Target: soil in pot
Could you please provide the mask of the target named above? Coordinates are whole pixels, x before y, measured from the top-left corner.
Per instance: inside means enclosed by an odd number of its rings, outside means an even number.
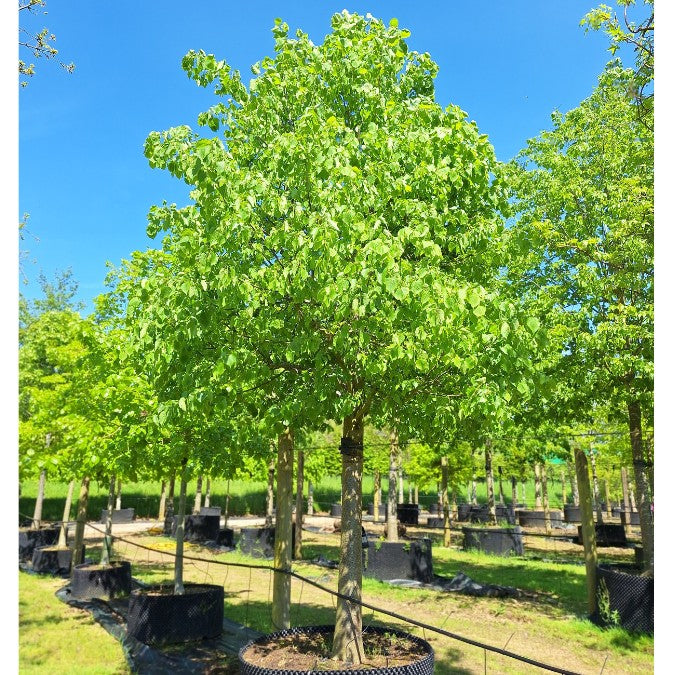
[[[146,644],[160,645],[178,643],[201,639],[218,637],[222,633],[224,610],[224,590],[222,586],[207,584],[185,584],[185,594],[176,595],[172,586],[160,586],[147,589],[138,589],[131,592],[127,619],[127,634]]]
[[[364,657],[362,664],[345,665],[330,659],[334,629],[333,625],[295,628],[262,637],[243,647],[239,652],[240,670],[241,675],[296,673],[304,672],[334,674],[349,672],[354,674],[431,675],[433,671],[434,653],[428,642],[404,632],[386,628],[370,627],[363,631]]]
[[[93,598],[110,599],[128,595],[131,591],[131,564],[127,561],[113,561],[109,565],[91,564],[78,565],[74,568],[71,580],[71,596],[80,599],[89,599]]]

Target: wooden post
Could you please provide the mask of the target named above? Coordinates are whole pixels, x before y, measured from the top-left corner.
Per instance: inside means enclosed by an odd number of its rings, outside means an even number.
[[[581,448],[577,446],[574,450],[577,482],[580,502],[582,525],[582,533],[586,571],[588,611],[590,615],[594,614],[597,608],[596,587],[597,563],[597,554],[595,532],[595,526],[593,518],[593,509],[587,457]]]

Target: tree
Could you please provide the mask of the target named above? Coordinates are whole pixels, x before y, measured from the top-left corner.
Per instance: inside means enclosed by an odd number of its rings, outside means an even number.
[[[66,64],[57,58],[58,51],[53,45],[57,37],[46,28],[36,31],[19,26],[19,47],[29,52],[35,58],[55,59],[67,72],[72,73],[75,68],[75,63]],[[38,8],[46,8],[46,0],[19,0],[18,8],[19,13],[36,14]],[[35,67],[34,63],[29,64],[19,58],[19,72],[20,76],[32,77],[35,73]],[[28,84],[28,80],[23,80],[20,85],[25,88]]]
[[[592,421],[598,406],[606,404],[610,418],[628,425],[633,445],[633,463],[639,500],[646,561],[652,561],[653,534],[648,486],[644,470],[643,419],[649,424],[653,413],[653,357],[654,353],[653,262],[653,134],[634,114],[631,91],[635,73],[614,61],[600,76],[598,87],[580,106],[566,114],[553,113],[553,129],[529,141],[513,168],[514,194],[517,198],[517,223],[512,229],[512,242],[521,253],[512,265],[513,281],[547,317],[547,330],[555,349],[550,355],[547,374],[558,384],[549,401],[570,423]]]

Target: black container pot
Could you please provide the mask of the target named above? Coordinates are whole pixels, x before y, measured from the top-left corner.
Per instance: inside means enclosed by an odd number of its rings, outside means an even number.
[[[596,545],[603,547],[627,547],[627,541],[624,526],[619,524],[595,523],[595,529]],[[582,526],[578,525],[578,542],[583,544],[582,531]]]
[[[364,649],[367,644],[368,634],[386,634],[395,636],[400,638],[405,637],[420,647],[421,656],[419,660],[404,666],[393,666],[377,668],[358,668],[347,671],[343,670],[338,664],[336,669],[321,669],[322,675],[433,675],[434,669],[434,651],[430,644],[421,638],[395,629],[370,626],[363,629]],[[287,629],[263,636],[246,644],[239,652],[239,675],[301,675],[301,671],[293,670],[292,664],[288,669],[266,668],[255,665],[247,660],[247,651],[254,645],[268,645],[273,649],[275,640],[286,638],[301,634],[311,636],[318,635],[330,637],[334,634],[335,626],[306,626]]]
[[[428,508],[428,512],[431,514],[436,514],[441,512],[441,507],[440,509],[438,502],[434,502],[430,504]]]
[[[89,564],[83,564],[75,566],[71,580],[71,596],[80,599],[90,599],[94,598],[109,599],[128,595],[131,591],[131,564],[127,561],[113,561],[109,565]]]
[[[397,519],[401,524],[418,525],[419,515],[419,504],[397,504]]]
[[[565,522],[570,523],[579,523],[582,521],[581,514],[581,508],[582,507],[568,504],[565,504],[563,508],[564,514],[564,518]]]
[[[341,517],[342,513],[342,509],[341,504],[333,504],[331,505],[330,516],[333,517]]]
[[[497,520],[506,521],[508,524],[515,525],[516,521],[515,510],[512,506],[508,506],[503,504],[496,504],[495,507]]]
[[[599,565],[596,569],[597,573],[596,584],[596,592],[599,608],[601,604],[601,598],[598,594],[608,593],[609,599],[609,606],[610,612],[617,612],[620,626],[630,631],[649,633],[654,633],[654,578],[642,576],[621,571],[608,565]],[[599,610],[590,618],[595,622],[601,625],[611,625]]]
[[[444,517],[428,516],[426,526],[430,528],[444,528]]]
[[[241,528],[240,537],[238,547],[241,552],[258,558],[274,558],[275,534],[275,527],[264,527],[262,528]],[[292,527],[292,549],[294,549],[295,541],[295,525],[293,522]]]
[[[207,584],[185,584],[185,594],[177,595],[173,593],[173,587],[157,587],[149,589],[137,589],[130,592],[127,622],[127,634],[146,644],[155,645],[178,643],[217,637],[222,633],[224,612],[224,591],[222,586]]]
[[[200,510],[199,515],[210,516],[216,516],[221,517],[221,507],[202,507]]]
[[[117,509],[112,511],[112,524],[132,523],[135,517],[135,508],[127,508],[125,509]],[[102,509],[100,523],[106,523],[108,513],[107,509]]]
[[[378,508],[378,518],[387,517],[388,509],[388,504],[380,504]],[[369,504],[367,508],[367,512],[369,516],[374,516],[374,504]]]
[[[636,545],[634,550],[635,554],[635,562],[636,566],[640,569],[644,569],[644,551],[643,546]]]
[[[468,550],[476,549],[486,553],[502,556],[517,555],[523,555],[523,542],[522,529],[518,526],[511,528],[473,528],[464,526],[462,530],[464,536],[463,549]]]
[[[620,516],[622,525],[640,526],[640,516],[638,511],[630,511],[620,510]]]
[[[542,510],[520,510],[518,514],[518,519],[520,527],[539,528],[545,528],[545,512]],[[563,513],[558,510],[549,510],[551,528],[563,528]]]
[[[53,546],[40,547],[34,549],[32,559],[32,570],[39,573],[58,575],[64,575],[69,574],[72,563],[73,550],[70,548],[61,548],[63,547]],[[84,559],[85,550],[83,545],[82,550],[82,559]]]
[[[364,576],[385,581],[395,579],[410,579],[430,583],[433,579],[432,556],[432,541],[426,538],[403,542],[393,542],[369,541],[368,544],[366,560],[363,572]]]
[[[19,561],[28,561],[32,560],[34,550],[39,547],[43,547],[56,545],[59,535],[59,526],[51,526],[39,529],[19,528]]]
[[[467,522],[470,520],[470,516],[472,507],[472,505],[468,503],[463,503],[458,505],[457,510],[457,518],[458,522]]]
[[[209,541],[214,541],[218,539],[220,527],[220,515],[211,515],[191,514],[184,517],[184,540],[196,542]],[[171,536],[175,536],[177,525],[177,516],[173,516],[165,520],[164,533]]]
[[[231,548],[235,546],[234,541],[234,530],[230,528],[223,528],[219,530],[218,536],[216,540],[217,545]]]

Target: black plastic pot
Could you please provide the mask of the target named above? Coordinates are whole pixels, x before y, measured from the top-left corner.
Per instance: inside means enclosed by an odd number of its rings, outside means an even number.
[[[636,545],[634,549],[635,555],[635,562],[636,566],[640,569],[644,569],[644,550],[642,545]]]
[[[620,516],[622,525],[640,526],[640,516],[638,511],[630,511],[620,510]]]
[[[59,533],[59,526],[51,526],[38,529],[19,528],[19,561],[28,561],[32,560],[34,550],[39,547],[50,546],[57,544]]]
[[[58,575],[65,575],[70,573],[72,562],[73,550],[70,548],[64,548],[56,546],[49,546],[45,547],[39,547],[34,549],[32,559],[32,570],[39,573]],[[82,550],[82,559],[84,559],[85,550],[83,545]]]
[[[428,508],[428,512],[431,514],[436,514],[441,512],[441,510],[438,503],[434,502],[430,504]]]
[[[518,513],[518,519],[520,527],[539,528],[545,528],[545,512],[542,510],[520,510]],[[549,510],[551,528],[563,528],[563,513],[558,510]]]
[[[378,518],[384,517],[386,518],[388,510],[388,504],[380,504],[378,508]],[[367,508],[367,512],[369,516],[374,516],[374,504],[369,504]]]
[[[395,579],[412,579],[426,583],[430,583],[433,579],[432,556],[432,543],[430,539],[426,538],[403,542],[395,542],[369,541],[363,572],[364,576],[385,581]]]
[[[463,503],[458,505],[457,510],[457,518],[458,522],[468,522],[470,519],[470,515],[472,507],[471,503]]]
[[[210,516],[216,516],[221,517],[221,507],[202,507],[200,510],[199,515]]]
[[[401,524],[418,525],[419,515],[419,504],[397,504],[397,519]]]
[[[627,547],[627,541],[624,526],[619,524],[595,523],[595,529],[596,545],[603,547]],[[582,531],[582,526],[578,525],[578,542],[583,544]]]
[[[496,517],[498,521],[506,521],[508,524],[515,525],[516,521],[515,510],[512,506],[510,506],[503,504],[495,504]]]
[[[462,531],[464,536],[463,549],[468,550],[476,549],[486,553],[502,556],[517,555],[523,555],[523,541],[522,530],[518,525],[513,528],[480,528],[462,527]]]
[[[135,508],[127,508],[125,509],[117,509],[112,511],[112,524],[130,523],[134,521],[135,515]],[[108,513],[107,509],[102,509],[100,523],[106,523]]]
[[[608,594],[610,613],[617,612],[619,625],[630,631],[649,633],[654,633],[654,578],[625,572],[607,565],[599,565],[597,568],[596,589],[599,610],[590,618],[595,622],[601,625],[612,625],[611,617],[603,616],[600,610],[602,603],[602,594]]]
[[[217,545],[222,546],[231,547],[235,547],[234,540],[234,530],[230,528],[223,528],[219,530],[218,536],[216,540]]]
[[[341,504],[333,504],[331,505],[330,516],[333,517],[341,517],[342,513],[342,509]]]
[[[109,599],[128,595],[131,591],[131,564],[127,561],[114,561],[106,566],[95,564],[82,564],[74,567],[70,585],[72,597],[80,599],[90,599],[94,598]]]
[[[211,515],[191,514],[184,517],[184,540],[196,542],[217,540],[220,528],[220,515]],[[177,524],[177,516],[173,516],[165,520],[164,532],[171,536],[175,536]]]
[[[348,671],[342,670],[338,664],[337,669],[321,669],[322,675],[433,675],[434,669],[434,650],[428,642],[416,636],[395,629],[370,626],[363,630],[364,640],[367,640],[367,634],[381,634],[385,633],[395,636],[404,637],[419,645],[423,654],[419,660],[404,666],[393,666],[378,668],[358,668]],[[240,649],[239,654],[240,675],[301,675],[300,671],[293,670],[291,665],[288,669],[274,669],[257,666],[247,661],[246,653],[252,645],[269,645],[273,649],[274,640],[300,634],[311,635],[316,634],[330,636],[334,634],[335,626],[311,626],[291,628],[266,635],[250,642]]]
[[[173,593],[173,587],[156,587],[149,589],[137,589],[130,592],[127,622],[127,634],[148,645],[170,644],[217,637],[222,633],[224,610],[224,591],[222,586],[207,584],[185,584],[185,594],[177,595]]]
[[[241,552],[258,558],[274,558],[275,534],[275,527],[264,527],[262,528],[241,528],[240,537],[238,547]],[[292,527],[292,549],[294,548],[295,540],[295,525],[293,522]]]
[[[428,516],[426,526],[430,528],[444,528],[444,517]]]
[[[582,507],[568,504],[565,504],[563,508],[564,514],[564,518],[565,522],[570,523],[580,523],[582,519],[581,516],[581,508]]]

